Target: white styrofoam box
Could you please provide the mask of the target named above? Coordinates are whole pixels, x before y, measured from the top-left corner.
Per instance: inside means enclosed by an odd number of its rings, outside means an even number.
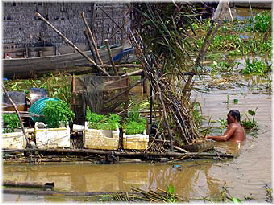
[[[144,150],[148,148],[149,136],[150,135],[146,135],[146,131],[144,131],[143,134],[128,135],[124,134],[123,139],[123,148],[126,149],[131,149]]]
[[[24,149],[26,146],[26,140],[24,135],[22,131],[21,132],[3,133],[2,136],[2,148],[7,149]]]
[[[116,131],[106,130],[100,130],[92,129],[88,128],[88,122],[85,122],[84,138],[84,146],[85,148],[96,149],[112,150],[116,150],[118,149],[119,141],[119,131],[118,126]]]
[[[38,128],[36,122],[35,127],[35,132],[36,144],[38,148],[69,148],[70,146],[70,129],[67,125],[67,127],[53,128]]]

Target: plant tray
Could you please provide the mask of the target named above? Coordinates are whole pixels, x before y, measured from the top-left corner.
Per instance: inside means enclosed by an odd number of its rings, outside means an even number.
[[[38,148],[69,148],[70,146],[70,129],[67,125],[67,127],[53,128],[38,128],[37,125],[36,123],[34,131],[36,140],[36,144]]]
[[[126,149],[127,149],[144,150],[148,148],[149,136],[150,135],[137,134],[135,135],[124,135],[123,138],[123,148]]]
[[[84,148],[92,149],[111,150],[116,150],[118,149],[119,141],[119,130],[118,127],[116,131],[106,130],[100,130],[92,129],[88,128],[88,122],[85,123],[84,138]]]
[[[2,149],[24,149],[26,146],[26,142],[25,137],[22,131],[19,132],[5,133],[2,134]]]

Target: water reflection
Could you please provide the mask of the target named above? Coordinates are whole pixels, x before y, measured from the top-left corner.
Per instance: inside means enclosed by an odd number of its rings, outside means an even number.
[[[239,156],[241,151],[243,148],[245,144],[245,141],[241,142],[234,142],[228,141],[226,142],[215,142],[215,149],[221,152],[234,155],[237,156]]]
[[[130,191],[132,187],[138,187],[147,190],[158,190],[157,188],[164,189],[165,191],[168,185],[174,185],[177,193],[186,199],[195,198],[208,195],[213,197],[219,194],[219,190],[223,184],[222,180],[216,178],[211,170],[213,165],[212,161],[201,160],[189,161],[179,164],[181,168],[176,168],[171,165],[163,164],[128,164],[106,165],[89,165],[85,164],[81,165],[73,165],[69,164],[60,166],[58,165],[42,165],[36,166],[37,169],[33,170],[31,166],[4,166],[4,179],[20,182],[35,182],[40,183],[51,182],[55,182],[55,190],[62,191],[76,191],[80,192],[95,191]]]

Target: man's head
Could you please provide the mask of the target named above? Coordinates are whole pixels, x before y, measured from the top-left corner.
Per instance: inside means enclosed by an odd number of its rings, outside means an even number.
[[[227,120],[228,124],[231,123],[236,122],[240,122],[241,120],[240,114],[239,110],[230,110],[227,116]]]

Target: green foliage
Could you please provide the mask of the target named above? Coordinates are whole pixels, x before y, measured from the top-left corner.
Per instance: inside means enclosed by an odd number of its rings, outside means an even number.
[[[194,104],[193,102],[192,115],[194,120],[197,124],[201,125],[203,119],[201,111],[201,107],[199,102],[195,102]]]
[[[100,130],[116,130],[117,128],[120,124],[121,119],[119,115],[115,114],[103,115],[94,113],[89,109],[87,109],[86,118],[89,124],[89,128]]]
[[[243,127],[246,129],[250,130],[251,129],[255,130],[258,129],[258,124],[256,120],[255,122],[255,117],[256,111],[259,108],[257,108],[254,110],[248,110],[247,114],[246,112],[245,115],[246,118],[241,122]]]
[[[87,109],[86,118],[89,123],[100,123],[104,121],[105,117],[104,115],[97,114],[93,112],[92,113],[90,109]]]
[[[125,128],[126,134],[128,135],[143,134],[143,133],[146,128],[146,124],[142,122],[140,122],[130,121],[126,123]]]
[[[241,73],[244,74],[264,74],[270,71],[270,67],[265,63],[262,61],[258,60],[254,58],[252,61],[248,58],[245,61],[246,66],[245,67],[245,68],[241,70]]]
[[[124,126],[125,132],[127,135],[142,134],[146,128],[146,119],[140,116],[140,115],[139,111],[134,110],[129,112],[128,117]]]
[[[271,39],[266,40],[258,38],[254,39],[252,39],[248,41],[245,41],[241,46],[240,51],[240,55],[254,54],[259,55],[265,55],[270,56],[272,47],[272,44]]]
[[[221,128],[225,128],[227,125],[227,121],[225,119],[221,118],[217,121],[220,123],[221,127]]]
[[[11,80],[4,82],[6,89],[12,91],[24,91],[27,95],[29,92],[30,88],[35,88],[33,87],[39,88],[43,88],[47,91],[49,96],[53,98],[58,98],[69,103],[71,99],[71,83],[68,76],[66,76],[63,74],[56,75],[50,74],[49,76],[45,76],[38,79],[32,80]]]
[[[227,33],[225,33],[221,35],[216,35],[213,39],[212,43],[210,44],[209,49],[210,51],[214,50],[225,51],[234,50],[240,48],[243,42],[239,35],[227,35]]]
[[[15,129],[20,127],[20,121],[17,115],[18,114],[3,114],[4,129],[3,132],[6,133],[14,132],[14,128]]]
[[[271,14],[268,12],[261,12],[263,13],[258,13],[255,17],[251,18],[250,21],[251,24],[249,28],[250,30],[258,32],[266,32],[271,30]]]
[[[177,200],[175,193],[175,189],[174,185],[168,185],[167,188],[166,193],[167,191],[166,202],[170,203],[174,203],[178,201]]]
[[[233,99],[233,103],[236,104],[238,104],[238,99]]]
[[[44,122],[49,126],[47,127],[55,128],[59,127],[61,122],[67,124],[67,123],[72,121],[75,115],[74,114],[67,103],[63,101],[47,101],[45,106],[43,109],[44,118]]]
[[[218,61],[220,62],[213,61],[212,65],[211,63],[212,72],[232,72],[234,69],[234,67],[239,65],[240,64],[239,62],[235,62],[234,60],[234,62],[224,61]]]
[[[71,82],[69,77],[61,74],[57,76],[54,76],[52,73],[50,77],[45,77],[41,79],[43,82],[41,86],[41,88],[43,88],[47,90],[50,97],[51,96],[53,98],[58,98],[69,103],[71,99]]]

